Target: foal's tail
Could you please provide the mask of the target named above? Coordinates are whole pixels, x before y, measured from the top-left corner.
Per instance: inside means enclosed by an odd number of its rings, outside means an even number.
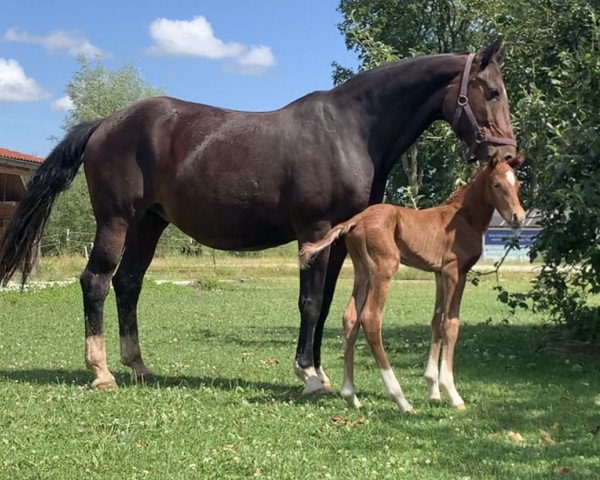
[[[322,239],[314,243],[308,243],[304,244],[299,253],[300,259],[300,267],[303,269],[308,267],[311,261],[323,250],[331,245],[338,238],[346,236],[356,225],[356,221],[352,219],[349,221],[339,224],[331,229]]]
[[[6,285],[17,269],[22,269],[22,284],[25,283],[33,267],[33,262],[44,227],[52,209],[54,202],[60,193],[67,189],[73,180],[83,161],[82,156],[89,138],[102,121],[82,123],[74,127],[67,135],[52,151],[29,181],[26,194],[20,203],[12,220],[9,225],[1,242],[0,251],[0,284]]]

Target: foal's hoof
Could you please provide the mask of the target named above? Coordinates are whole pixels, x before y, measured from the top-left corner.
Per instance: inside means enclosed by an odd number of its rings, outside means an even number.
[[[103,390],[113,390],[118,388],[118,385],[115,379],[106,379],[102,380],[100,379],[96,379],[91,383],[91,387],[92,389]]]
[[[463,403],[458,404],[453,406],[456,410],[465,410],[466,408],[465,404]]]

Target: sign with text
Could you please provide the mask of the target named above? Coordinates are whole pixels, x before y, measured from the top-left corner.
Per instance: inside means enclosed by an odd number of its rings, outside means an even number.
[[[504,256],[507,245],[509,245],[514,237],[518,236],[519,249],[512,249],[508,254],[506,258],[508,260],[529,261],[529,251],[540,229],[525,229],[518,231],[506,228],[494,228],[488,230],[484,236],[484,244],[483,259],[490,260],[499,260]]]

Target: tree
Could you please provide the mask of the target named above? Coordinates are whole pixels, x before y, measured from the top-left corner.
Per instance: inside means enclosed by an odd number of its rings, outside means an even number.
[[[339,28],[345,34],[347,47],[356,51],[363,66],[367,67],[379,60],[381,52],[392,50],[403,56],[444,51],[476,50],[498,35],[504,35],[508,52],[503,71],[505,84],[510,97],[513,124],[520,145],[525,151],[527,158],[523,174],[524,185],[523,194],[528,206],[541,211],[543,231],[534,245],[532,256],[542,258],[543,266],[530,292],[501,293],[500,298],[514,305],[529,305],[546,312],[556,321],[569,327],[572,332],[586,339],[600,339],[600,308],[590,301],[590,295],[600,293],[600,170],[600,125],[597,118],[600,107],[600,2],[579,0],[547,0],[539,3],[528,0],[467,1],[415,0],[341,0],[339,9],[345,17]],[[460,170],[450,157],[457,158],[455,144],[449,143],[445,132],[434,125],[419,142],[419,167],[423,171],[419,195],[436,203],[442,197],[427,190],[451,184],[448,172]],[[390,179],[388,195],[408,185],[405,173],[397,170]],[[334,79],[340,80],[354,73],[335,64]]]
[[[96,58],[93,62],[81,54],[78,58],[79,68],[65,90],[73,103],[73,107],[68,113],[62,126],[66,131],[79,122],[94,120],[105,117],[139,100],[149,97],[163,94],[163,90],[147,85],[138,68],[131,64],[127,64],[116,70],[111,70],[105,67],[101,60]],[[59,197],[51,215],[42,242],[42,253],[63,252],[83,252],[93,241],[95,225],[84,175],[80,171],[69,190]]]

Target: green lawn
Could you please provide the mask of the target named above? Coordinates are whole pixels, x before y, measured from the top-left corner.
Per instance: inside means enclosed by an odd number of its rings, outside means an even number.
[[[407,397],[418,411],[413,415],[402,415],[385,395],[376,365],[362,337],[357,344],[357,390],[364,407],[359,411],[349,410],[338,394],[314,399],[299,399],[301,386],[292,373],[298,323],[295,269],[261,260],[242,267],[219,265],[196,270],[186,267],[153,268],[149,278],[202,278],[204,286],[146,282],[140,304],[140,333],[146,361],[158,376],[158,384],[149,386],[132,385],[127,370],[119,364],[117,327],[113,293],[108,298],[106,331],[109,363],[122,387],[115,392],[90,391],[83,360],[83,324],[78,284],[0,293],[0,478],[105,479],[271,478],[276,479],[329,478],[352,479],[569,479],[600,478],[600,358],[558,355],[544,350],[547,333],[540,320],[523,311],[513,319],[495,298],[492,278],[486,277],[479,287],[469,285],[465,294],[455,372],[457,387],[468,405],[465,412],[426,404],[423,368],[427,357],[434,288],[431,280],[406,280],[405,273],[394,283],[385,313],[384,334],[388,353]],[[344,271],[325,332],[323,362],[337,390],[342,374],[340,319],[351,285],[351,271]],[[520,280],[518,275],[507,275],[504,283],[514,289],[527,288],[527,279]]]

